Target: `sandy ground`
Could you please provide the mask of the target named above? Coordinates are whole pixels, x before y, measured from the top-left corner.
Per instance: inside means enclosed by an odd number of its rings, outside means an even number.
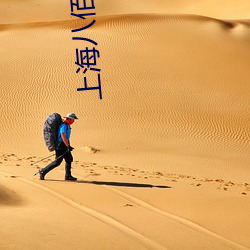
[[[0,131],[1,142],[0,151],[0,249],[126,249],[250,249],[250,168],[250,86],[249,82],[250,50],[250,35],[249,2],[223,1],[162,1],[95,1],[96,15],[83,20],[70,15],[70,1],[18,0],[9,2],[0,1],[1,12],[0,19],[1,89],[0,100],[2,124]],[[43,139],[43,124],[47,116],[56,111],[63,116],[70,112],[75,112],[79,118],[72,126],[71,144],[75,148],[72,174],[79,179],[76,183],[64,181],[64,164],[48,174],[45,181],[40,181],[36,172],[53,160],[53,156],[36,164],[41,158],[54,154],[46,149]],[[96,67],[101,69],[102,101],[97,90],[87,91],[76,91],[84,85],[82,72],[76,73],[76,48],[81,49],[93,46],[89,42],[72,40],[73,36],[89,38],[97,42],[96,48],[100,54]],[[88,71],[90,86],[96,86],[96,73]],[[94,25],[80,33],[70,31],[88,25],[93,20],[97,21]]]

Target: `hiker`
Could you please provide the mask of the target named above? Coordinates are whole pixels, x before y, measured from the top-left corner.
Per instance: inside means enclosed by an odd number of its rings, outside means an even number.
[[[70,141],[71,129],[70,125],[72,125],[77,117],[74,113],[69,113],[65,118],[66,118],[62,124],[60,126],[58,130],[57,143],[57,145],[55,149],[56,153],[56,160],[51,163],[44,168],[39,171],[40,176],[40,180],[44,180],[45,175],[50,171],[61,164],[64,158],[65,162],[65,180],[74,181],[78,180],[77,179],[71,175],[71,164],[73,161],[73,157],[71,153],[71,152],[74,148],[70,146]]]

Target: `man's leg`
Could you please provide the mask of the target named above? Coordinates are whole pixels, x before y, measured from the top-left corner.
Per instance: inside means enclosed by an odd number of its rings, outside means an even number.
[[[72,152],[69,152],[65,154],[64,158],[66,163],[65,164],[65,180],[75,181],[78,179],[74,177],[71,174],[71,165],[73,161],[73,157],[71,153]]]
[[[59,157],[64,153],[66,152],[64,150],[64,152],[57,150],[56,153],[56,157],[55,161],[54,161],[48,165],[44,168],[39,171],[40,175],[40,179],[43,180],[44,180],[45,175],[56,167],[60,165],[63,160],[63,157]]]

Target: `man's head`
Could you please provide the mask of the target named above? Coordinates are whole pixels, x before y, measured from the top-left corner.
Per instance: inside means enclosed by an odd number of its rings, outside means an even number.
[[[79,119],[78,118],[75,114],[76,113],[69,113],[69,115],[68,113],[66,117],[63,118],[66,118],[66,122],[70,125],[74,123],[75,119]]]

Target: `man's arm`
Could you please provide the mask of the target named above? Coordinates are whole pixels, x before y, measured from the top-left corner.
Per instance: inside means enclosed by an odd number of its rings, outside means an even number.
[[[67,147],[69,146],[69,142],[66,137],[66,132],[63,132],[61,135],[61,137],[64,143]]]

